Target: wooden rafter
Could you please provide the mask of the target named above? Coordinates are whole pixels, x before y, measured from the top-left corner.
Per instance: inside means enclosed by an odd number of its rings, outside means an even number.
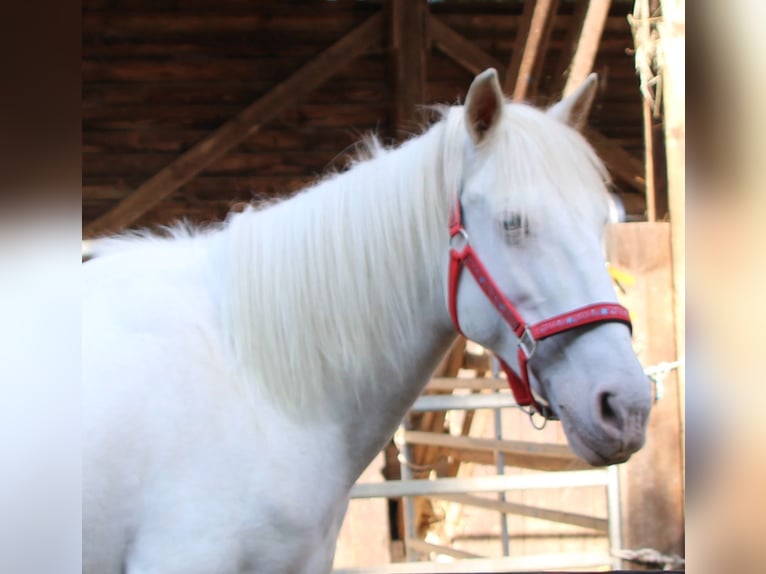
[[[576,47],[568,71],[567,80],[562,93],[565,97],[577,89],[592,71],[611,3],[611,0],[590,0],[585,13],[579,33]]]
[[[587,11],[589,0],[575,0],[573,14],[571,18],[571,23],[567,29],[562,45],[562,49],[557,60],[554,70],[551,93],[562,94],[566,84],[567,74],[573,60]]]
[[[645,194],[645,171],[642,162],[624,149],[599,132],[590,128],[585,128],[584,134],[608,169],[613,177],[627,184],[634,190],[642,194]]]
[[[430,16],[430,29],[435,45],[460,65],[473,73],[477,73],[489,67],[494,67],[502,73],[503,68],[494,57],[478,47],[472,42],[454,31],[436,17]],[[585,134],[614,177],[627,185],[633,190],[645,194],[645,174],[642,162],[629,153],[623,148],[600,133],[589,128]],[[514,50],[517,54],[518,62],[512,58],[511,65],[505,75],[506,92],[511,93],[507,86],[513,83],[513,68],[521,65],[521,52]],[[581,20],[584,20],[588,0],[583,0]],[[519,32],[520,38],[524,38],[525,25],[522,21]],[[524,7],[529,11],[526,16],[531,24],[533,9]],[[580,23],[576,37],[580,38],[581,27]],[[525,42],[520,41],[523,49]],[[569,54],[575,52],[574,47]]]
[[[383,16],[378,12],[364,22],[270,90],[236,116],[211,133],[154,175],[109,211],[86,226],[83,235],[89,237],[117,231],[129,225],[166,198],[232,148],[273,118],[284,109],[309,93],[354,59],[364,53],[373,44],[381,40],[383,32]]]
[[[552,28],[552,22],[557,10],[558,0],[526,0],[521,22],[517,32],[516,39],[504,83],[504,91],[518,101],[525,100],[533,91],[538,82],[543,60],[546,52]]]
[[[423,104],[425,99],[426,41],[426,28],[428,9],[426,0],[393,0],[389,3],[390,11],[391,39],[393,58],[395,96],[394,123],[399,134],[409,131],[418,123],[417,106]]]
[[[432,39],[436,47],[464,68],[472,73],[477,74],[489,68],[495,68],[501,77],[505,76],[505,67],[503,63],[477,46],[471,41],[455,31],[444,23],[437,17],[431,15],[429,19],[429,26]]]

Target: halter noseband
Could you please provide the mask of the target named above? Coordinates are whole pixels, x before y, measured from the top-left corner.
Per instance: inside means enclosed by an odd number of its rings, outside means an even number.
[[[518,357],[521,376],[517,375],[499,356],[498,359],[508,379],[509,385],[518,404],[523,407],[531,405],[535,411],[547,419],[557,419],[547,402],[535,394],[529,383],[528,362],[533,356],[538,342],[548,337],[594,323],[611,322],[622,322],[632,329],[629,313],[622,305],[611,303],[597,303],[578,308],[531,325],[525,322],[516,308],[502,293],[470,244],[468,235],[462,223],[462,206],[459,195],[451,211],[449,220],[450,242],[450,257],[448,283],[448,305],[453,324],[461,335],[465,336],[459,325],[457,309],[457,292],[459,280],[463,267],[467,268],[485,294],[518,338]]]

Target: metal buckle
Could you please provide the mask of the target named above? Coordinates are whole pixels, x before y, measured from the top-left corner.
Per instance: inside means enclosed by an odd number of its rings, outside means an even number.
[[[468,246],[469,242],[469,237],[465,229],[461,227],[459,230],[450,237],[450,248],[457,252],[461,252]]]
[[[529,326],[525,325],[524,330],[519,339],[518,345],[524,354],[527,360],[531,359],[536,349],[537,342],[529,328]]]

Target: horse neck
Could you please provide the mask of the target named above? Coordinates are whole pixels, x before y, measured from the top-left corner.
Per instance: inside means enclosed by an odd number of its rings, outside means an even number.
[[[281,408],[303,420],[319,420],[340,426],[352,463],[352,481],[381,448],[418,394],[455,336],[446,307],[445,286],[448,243],[447,223],[450,199],[442,171],[443,162],[439,129],[433,130],[329,180],[288,201],[261,212],[240,214],[232,222],[230,234],[248,262],[236,261],[231,284],[238,286],[223,317],[233,329],[240,363],[257,385],[262,385]],[[247,278],[237,276],[246,267]]]

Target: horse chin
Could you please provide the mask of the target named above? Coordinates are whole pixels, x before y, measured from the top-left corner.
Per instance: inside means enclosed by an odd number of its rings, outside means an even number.
[[[567,439],[572,450],[576,455],[592,466],[597,467],[601,467],[624,463],[630,458],[633,452],[620,449],[615,450],[613,448],[609,454],[603,454],[603,445],[599,445],[601,449],[595,446],[591,446],[590,442],[577,431],[578,425],[562,416],[561,420]]]

